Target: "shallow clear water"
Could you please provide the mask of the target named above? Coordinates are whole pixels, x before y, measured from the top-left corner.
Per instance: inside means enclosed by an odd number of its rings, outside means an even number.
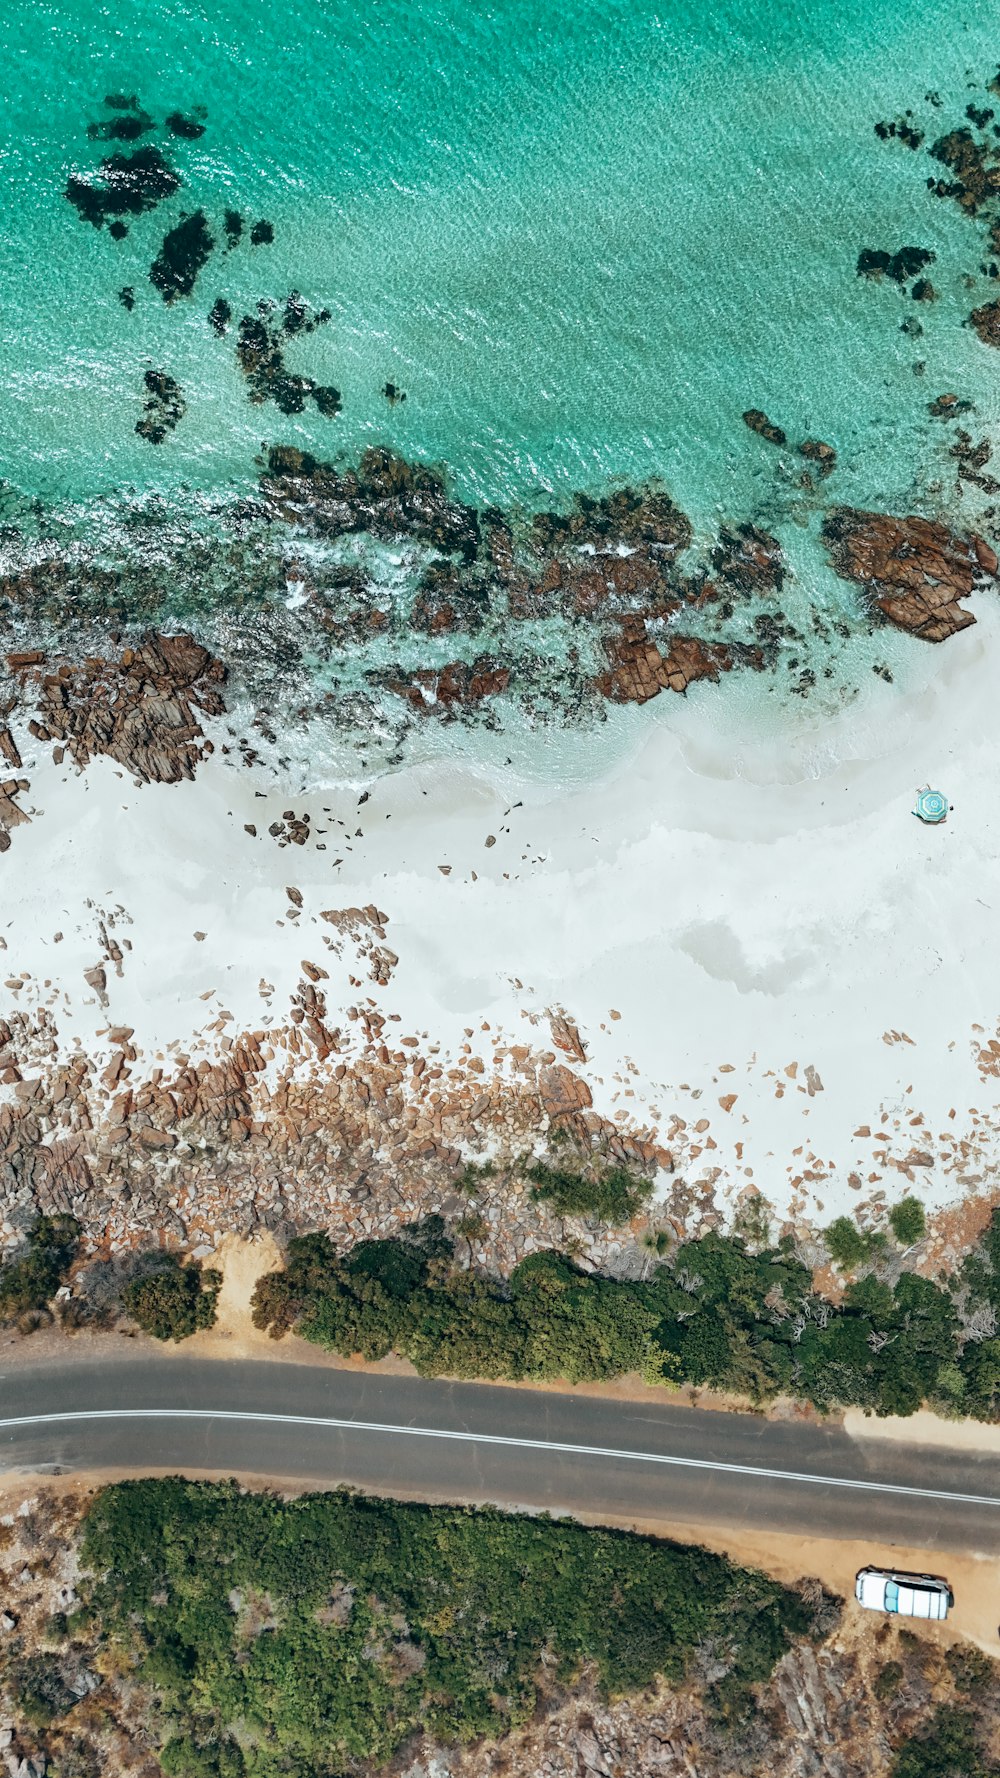
[[[956,492],[946,430],[926,414],[930,397],[951,388],[975,399],[977,436],[1000,425],[1000,360],[961,321],[996,289],[980,275],[982,228],[926,191],[927,155],[875,139],[873,123],[912,106],[928,140],[954,125],[997,68],[996,6],[974,0],[957,15],[938,0],[694,4],[585,0],[569,10],[536,0],[472,9],[462,0],[382,0],[362,6],[298,0],[279,9],[224,0],[185,6],[141,0],[117,14],[88,0],[13,0],[0,20],[6,75],[0,388],[4,476],[20,493],[89,506],[121,491],[200,489],[217,496],[252,485],[262,441],[288,440],[345,460],[374,440],[444,465],[463,498],[529,506],[578,488],[661,475],[704,539],[720,520],[753,516],[777,529],[795,559],[803,598],[852,608],[851,593],[826,572],[815,535],[822,503],[974,508],[978,498]],[[196,142],[152,134],[183,178],[182,190],[117,241],[81,222],[62,194],[70,172],[92,172],[105,149],[85,134],[111,91],[134,93],[155,118],[204,106],[207,130]],[[343,391],[343,413],[333,419],[249,405],[230,335],[217,338],[206,316],[219,295],[240,315],[295,288],[332,321],[287,349],[289,366]],[[190,297],[165,306],[147,274],[166,227],[201,205],[219,244]],[[854,276],[860,247],[931,247],[939,302],[915,307],[901,290]],[[801,461],[750,434],[739,416],[759,405],[796,440],[817,435],[838,447],[838,469],[815,495],[798,490]],[[188,408],[176,430],[156,448],[136,436],[145,368],[165,369],[182,385]],[[274,245],[223,250],[224,208],[274,223]],[[389,379],[408,399],[391,408],[380,391]],[[899,331],[908,314],[920,318],[922,338]],[[126,284],[136,291],[131,314],[117,298]]]

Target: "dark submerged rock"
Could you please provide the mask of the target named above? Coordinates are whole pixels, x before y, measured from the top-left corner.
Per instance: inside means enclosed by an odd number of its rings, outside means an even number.
[[[178,111],[174,111],[165,118],[165,126],[170,133],[179,138],[191,140],[197,139],[204,135],[206,126],[196,116],[188,117]]]
[[[778,446],[783,446],[787,441],[787,436],[783,429],[773,424],[762,410],[751,409],[744,411],[742,417],[745,425],[768,442]]]
[[[265,219],[261,219],[252,225],[250,236],[251,245],[256,246],[273,243],[274,237],[273,225]]]
[[[239,212],[228,208],[224,215],[224,225],[227,242],[227,250],[232,250],[238,243],[242,236],[244,224],[243,219]]]
[[[937,293],[930,279],[920,278],[914,284],[911,292],[912,300],[919,302],[932,302],[937,300]]]
[[[87,127],[87,137],[92,140],[118,141],[127,142],[137,140],[140,136],[153,130],[156,126],[150,114],[140,107],[136,96],[113,95],[117,101],[123,101],[112,106],[110,97],[105,98],[105,105],[117,113],[113,117],[90,123]]]
[[[124,308],[130,313],[135,307],[135,294],[134,287],[123,287],[119,292],[119,300]]]
[[[856,269],[857,275],[876,279],[885,276],[898,283],[906,283],[936,259],[934,251],[912,246],[904,246],[891,255],[885,250],[865,248],[859,254]]]
[[[412,465],[386,448],[372,447],[364,452],[357,467],[341,471],[292,446],[271,446],[261,492],[280,515],[327,536],[365,531],[378,536],[410,536],[447,554],[457,553],[470,563],[476,559],[480,542],[479,514],[473,509],[449,498],[441,474],[425,465]]]
[[[101,187],[82,175],[71,174],[64,193],[83,220],[99,228],[108,216],[141,214],[155,208],[179,189],[182,182],[156,146],[147,145],[128,155],[116,151],[101,162],[96,177],[104,182]]]
[[[150,269],[150,280],[160,291],[165,302],[170,303],[180,296],[191,295],[199,273],[215,246],[203,211],[199,210],[185,218],[165,235],[158,255]]]
[[[135,428],[138,435],[151,444],[160,444],[176,426],[187,409],[180,385],[164,371],[150,369],[145,372],[144,383],[147,393],[142,416]]]
[[[222,338],[227,332],[232,316],[232,309],[227,300],[220,296],[216,300],[208,316],[209,322],[215,333]]]
[[[384,385],[382,393],[389,402],[391,406],[406,400],[406,393],[401,390],[392,382],[388,382]]]
[[[109,235],[116,240],[121,240],[127,237],[128,233],[128,228],[122,221],[116,219],[109,224]]]
[[[820,440],[805,440],[798,446],[799,454],[804,458],[818,466],[819,473],[824,476],[830,474],[836,465],[836,451],[834,447]]]
[[[971,400],[959,398],[955,393],[944,393],[928,404],[928,410],[933,417],[955,418],[971,410],[973,406]]]
[[[1000,301],[994,301],[977,307],[968,317],[968,321],[984,344],[994,347],[1000,347]]]
[[[313,317],[297,293],[292,293],[286,304],[285,318],[280,328],[273,324],[274,304],[259,303],[257,316],[244,316],[239,326],[236,360],[247,381],[250,401],[258,404],[271,400],[284,414],[300,413],[310,399],[324,417],[334,417],[341,409],[341,395],[335,388],[318,384],[310,377],[291,373],[284,362],[282,333],[291,314],[294,319],[290,332],[309,332],[329,319],[329,311],[321,311]]]
[[[947,167],[953,175],[953,181],[929,181],[929,185],[939,196],[955,198],[963,208],[973,214],[1000,193],[1000,168],[997,164],[997,149],[984,142],[976,141],[969,129],[963,126],[950,132],[936,141],[930,150],[932,157]]]
[[[883,121],[875,123],[874,132],[880,140],[898,139],[912,150],[918,149],[924,140],[924,133],[909,123],[913,112],[907,111],[904,115],[893,121]]]

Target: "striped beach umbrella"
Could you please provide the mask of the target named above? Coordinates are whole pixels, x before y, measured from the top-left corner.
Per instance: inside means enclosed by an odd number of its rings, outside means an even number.
[[[913,812],[922,822],[929,824],[938,824],[945,820],[949,811],[948,798],[941,792],[927,786],[918,791],[916,805]]]

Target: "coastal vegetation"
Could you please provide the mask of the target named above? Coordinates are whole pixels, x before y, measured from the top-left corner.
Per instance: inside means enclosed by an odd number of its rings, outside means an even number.
[[[927,1402],[940,1412],[994,1421],[1000,1414],[1000,1210],[958,1272],[937,1282],[903,1267],[904,1252],[890,1233],[864,1234],[843,1218],[827,1232],[828,1247],[842,1275],[835,1294],[822,1294],[790,1238],[760,1247],[739,1235],[710,1234],[677,1245],[662,1258],[655,1243],[645,1277],[621,1279],[586,1270],[564,1252],[538,1252],[523,1260],[508,1278],[487,1277],[458,1264],[440,1218],[428,1218],[391,1240],[366,1241],[341,1254],[323,1232],[291,1240],[284,1268],[259,1280],[253,1303],[254,1323],[279,1338],[289,1330],[331,1351],[376,1360],[393,1353],[410,1360],[421,1374],[493,1379],[595,1381],[637,1372],[649,1382],[720,1389],[761,1402],[780,1394],[799,1395],[823,1410],[849,1404],[883,1415],[909,1415]],[[919,1223],[907,1200],[896,1233],[909,1247]]]
[[[852,1635],[837,1600],[814,1580],[788,1587],[704,1549],[542,1517],[384,1501],[341,1490],[294,1499],[174,1478],[123,1483],[96,1491],[42,1487],[0,1526],[5,1578],[0,1690],[8,1766],[25,1778],[156,1778],[312,1778],[442,1766],[458,1778],[546,1771],[559,1778],[587,1769],[645,1774],[662,1769],[664,1747],[696,1750],[699,1778],[734,1778],[737,1773],[801,1778],[803,1715],[831,1770],[864,1771],[874,1778],[995,1778],[1000,1668],[976,1647],[938,1643],[888,1619],[876,1637]]]
[[[363,1759],[383,1762],[421,1730],[444,1743],[499,1736],[532,1717],[541,1686],[566,1688],[586,1670],[604,1696],[628,1694],[661,1678],[678,1684],[690,1673],[695,1650],[713,1648],[707,1703],[719,1722],[736,1722],[752,1708],[752,1685],[766,1680],[792,1640],[813,1630],[826,1598],[812,1599],[703,1549],[546,1518],[398,1503],[338,1491],[289,1501],[240,1491],[236,1484],[202,1484],[173,1479],[119,1483],[98,1495],[84,1522],[80,1560],[89,1574],[82,1602],[66,1625],[69,1636],[100,1624],[107,1670],[127,1668],[152,1691],[163,1769],[174,1778],[273,1778],[292,1772],[334,1772]],[[51,1713],[66,1709],[65,1698],[48,1685]]]

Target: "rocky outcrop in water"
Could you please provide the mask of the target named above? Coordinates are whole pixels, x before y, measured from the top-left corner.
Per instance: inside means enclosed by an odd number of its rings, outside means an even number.
[[[682,693],[692,684],[704,679],[715,681],[735,664],[732,651],[724,645],[707,642],[693,636],[671,635],[663,649],[652,639],[642,617],[625,619],[619,632],[608,639],[605,645],[611,665],[596,681],[597,690],[610,701],[645,703],[664,689]]]
[[[976,584],[997,579],[997,557],[990,545],[976,535],[967,539],[940,522],[912,516],[902,518],[841,507],[830,513],[823,525],[823,534],[835,572],[865,589],[873,607],[886,621],[927,641],[940,642],[975,622],[974,615],[959,602],[969,596]]]
[[[93,657],[78,665],[61,664],[54,670],[38,659],[19,665],[16,655],[7,659],[20,683],[22,702],[33,703],[38,713],[32,729],[38,739],[55,743],[58,759],[66,754],[82,769],[94,755],[103,754],[114,759],[139,779],[164,783],[193,778],[196,764],[213,745],[205,736],[198,717],[222,715],[225,707],[220,691],[226,670],[190,635],[147,635],[115,661]]]
[[[476,557],[480,540],[479,514],[474,509],[448,498],[442,475],[425,465],[412,465],[388,449],[373,447],[363,453],[357,468],[340,471],[293,446],[272,446],[261,486],[266,500],[276,513],[295,522],[303,522],[324,536],[366,531],[381,537],[413,537],[447,553],[457,553],[470,562]]]

